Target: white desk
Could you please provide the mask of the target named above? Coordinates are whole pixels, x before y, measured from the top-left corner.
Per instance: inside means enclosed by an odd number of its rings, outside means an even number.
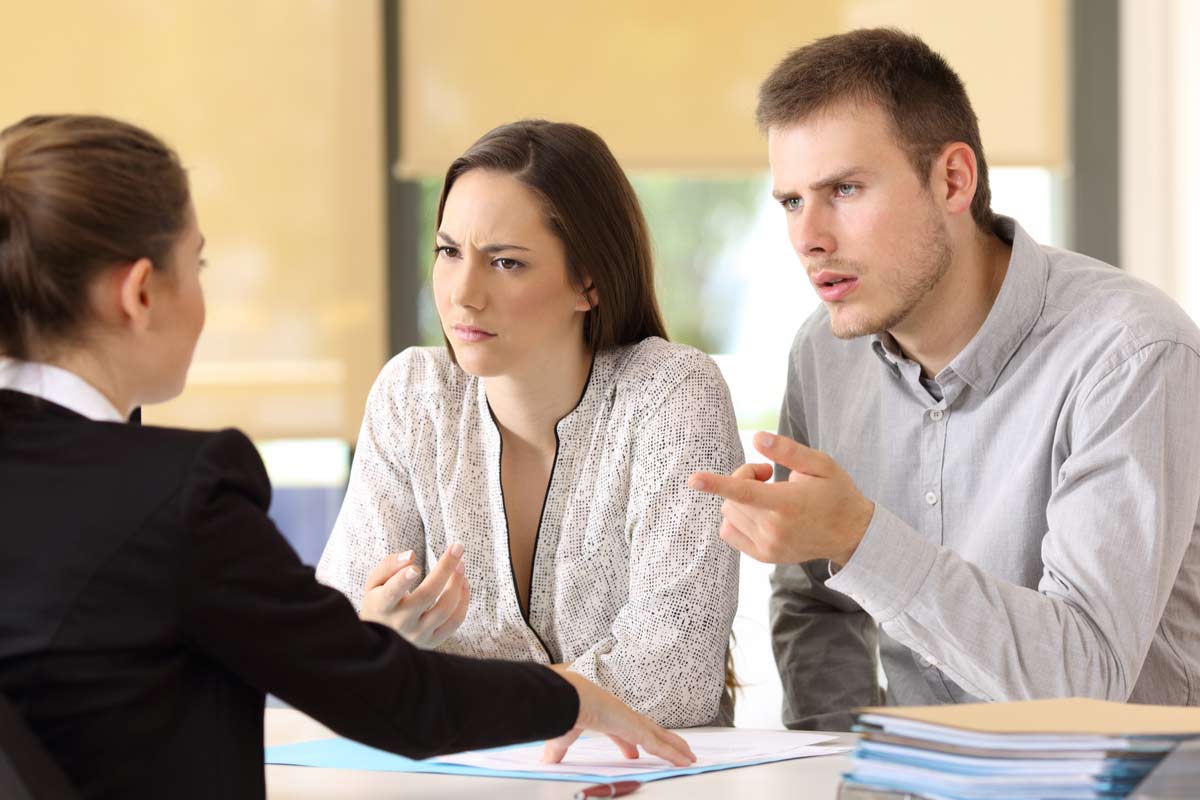
[[[349,800],[412,798],[450,798],[502,800],[521,798],[540,798],[546,800],[565,800],[584,784],[556,781],[538,781],[428,774],[347,771],[267,765],[266,770],[268,800],[327,800],[334,797]],[[705,800],[709,798],[781,798],[834,800],[840,776],[849,766],[849,760],[844,754],[747,767],[647,783],[630,800]],[[334,735],[329,730],[296,710],[269,707],[266,712],[265,741],[268,746],[290,743]],[[835,744],[851,745],[857,736],[843,733]]]

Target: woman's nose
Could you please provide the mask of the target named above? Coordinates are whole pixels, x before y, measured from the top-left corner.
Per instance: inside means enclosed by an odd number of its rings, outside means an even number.
[[[479,310],[486,306],[486,268],[478,264],[472,257],[465,257],[460,265],[451,290],[451,301],[454,305]]]

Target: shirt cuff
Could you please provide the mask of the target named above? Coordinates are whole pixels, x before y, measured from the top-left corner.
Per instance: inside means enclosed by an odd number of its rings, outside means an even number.
[[[877,503],[866,533],[852,556],[825,584],[829,588],[848,596],[880,624],[887,622],[899,614],[907,607],[926,579],[936,559],[939,548],[885,508]]]

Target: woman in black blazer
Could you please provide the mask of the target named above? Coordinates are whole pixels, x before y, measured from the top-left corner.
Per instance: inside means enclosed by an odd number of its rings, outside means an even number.
[[[198,276],[202,244],[184,172],[173,152],[146,131],[105,117],[31,117],[0,133],[0,688],[85,797],[263,797],[262,719],[265,692],[271,692],[347,737],[414,757],[549,737],[548,756],[559,759],[581,727],[609,733],[628,756],[641,746],[680,765],[692,760],[687,745],[579,676],[531,664],[478,661],[418,650],[385,625],[360,621],[344,596],[317,583],[266,516],[271,486],[250,440],[235,430],[204,432],[127,425],[130,410],[180,393],[205,314]],[[386,596],[374,614],[386,620]],[[441,580],[453,583],[453,563]]]

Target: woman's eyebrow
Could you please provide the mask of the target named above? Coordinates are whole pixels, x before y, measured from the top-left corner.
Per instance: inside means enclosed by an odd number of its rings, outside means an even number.
[[[530,248],[514,244],[502,243],[485,244],[479,248],[481,252],[490,253],[512,250],[530,252]]]
[[[531,248],[520,245],[508,243],[488,243],[477,248],[482,252],[491,254],[490,253],[513,250],[527,252],[532,252]],[[444,232],[438,230],[437,237],[444,241],[448,245],[457,248],[461,247],[458,242]]]

